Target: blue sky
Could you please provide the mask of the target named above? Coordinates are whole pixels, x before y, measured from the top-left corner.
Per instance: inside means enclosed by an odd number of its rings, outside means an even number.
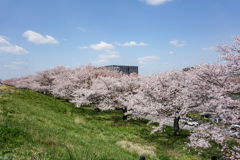
[[[187,67],[194,66],[190,63],[200,64],[202,58],[204,63],[210,63],[217,62],[217,57],[221,54],[214,51],[216,44],[224,44],[231,43],[232,36],[240,35],[240,12],[239,8],[240,4],[240,0],[71,0],[67,1],[61,0],[0,0],[0,79],[6,79],[31,74],[60,65],[64,65],[70,68],[74,68],[82,65],[86,65],[90,63],[94,66],[115,65],[128,65],[139,66],[139,74],[143,76],[149,74],[167,71],[174,69],[178,70]]]

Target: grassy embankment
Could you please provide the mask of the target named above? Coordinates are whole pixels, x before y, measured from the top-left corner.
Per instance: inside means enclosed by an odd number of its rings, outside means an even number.
[[[185,160],[210,159],[205,157],[198,157],[194,151],[189,152],[183,149],[184,143],[189,133],[188,131],[183,131],[179,137],[173,137],[173,127],[166,127],[164,133],[158,132],[150,135],[153,126],[157,126],[157,124],[147,125],[148,121],[143,119],[131,120],[126,122],[122,120],[122,113],[119,111],[109,111],[99,112],[92,110],[90,106],[84,106],[77,108],[72,104],[62,99],[58,99],[28,90],[24,90],[26,91],[4,94],[0,94],[0,159],[25,159],[57,159],[72,160],[76,159],[91,160],[138,160],[141,154],[146,156],[146,160],[163,159],[167,160],[174,159]],[[208,151],[204,156],[209,156],[213,151]],[[1,85],[6,89],[12,89],[14,88]]]

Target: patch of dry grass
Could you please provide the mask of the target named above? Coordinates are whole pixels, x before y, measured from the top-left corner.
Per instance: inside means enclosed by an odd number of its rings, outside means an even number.
[[[1,91],[4,92],[13,92],[19,90],[11,86],[4,85],[0,85],[0,93]]]
[[[152,157],[156,157],[156,153],[154,152],[156,149],[157,148],[150,146],[152,147],[148,146],[139,144],[135,144],[129,141],[118,141],[116,144],[132,152],[136,152],[140,155],[142,155],[146,154]]]
[[[79,117],[76,117],[74,121],[76,124],[84,124],[85,126],[86,123],[84,119]]]
[[[9,87],[5,85],[0,85],[0,89],[4,90],[5,88],[5,90],[9,89]]]

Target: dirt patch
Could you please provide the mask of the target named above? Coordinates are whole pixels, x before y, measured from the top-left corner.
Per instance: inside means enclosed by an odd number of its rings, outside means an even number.
[[[156,153],[154,151],[157,149],[154,147],[148,146],[139,144],[135,144],[131,142],[127,141],[118,141],[116,144],[132,152],[136,152],[140,155],[147,154],[151,156],[152,157],[156,157]]]

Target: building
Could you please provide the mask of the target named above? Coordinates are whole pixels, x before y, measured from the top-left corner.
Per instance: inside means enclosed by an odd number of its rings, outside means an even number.
[[[186,67],[188,68],[183,68],[183,72],[184,70],[185,72],[189,70],[194,69],[194,67]]]
[[[110,65],[106,66],[101,66],[107,68],[108,70],[115,71],[115,70],[120,72],[121,71],[123,72],[121,73],[130,74],[134,72],[138,74],[138,66],[132,66],[118,65]]]

